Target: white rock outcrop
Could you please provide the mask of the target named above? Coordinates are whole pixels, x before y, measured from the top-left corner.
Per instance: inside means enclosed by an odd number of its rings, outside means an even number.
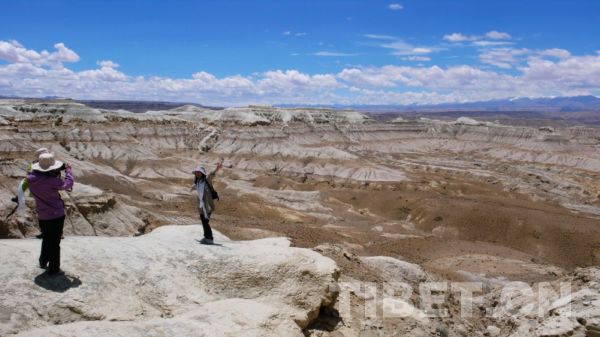
[[[570,275],[552,282],[534,284],[530,287],[526,285],[513,284],[511,288],[506,287],[497,291],[489,296],[488,302],[495,305],[493,315],[498,326],[505,326],[500,336],[513,337],[546,336],[560,336],[593,337],[600,336],[600,269],[593,267],[587,268],[578,268]]]
[[[0,335],[5,336],[188,336],[303,336],[302,329],[317,317],[321,307],[332,305],[337,295],[338,270],[334,261],[308,249],[290,248],[288,238],[274,238],[250,241],[231,241],[217,233],[216,238],[219,245],[202,245],[197,241],[202,235],[201,226],[165,226],[147,235],[132,238],[82,237],[67,237],[62,243],[62,266],[66,275],[48,277],[36,265],[41,241],[33,239],[0,241],[0,253],[4,262],[0,274]]]
[[[366,265],[379,271],[384,280],[388,282],[408,282],[412,284],[417,284],[429,280],[428,276],[422,268],[418,265],[387,256],[371,256],[369,257],[362,257],[361,260]]]

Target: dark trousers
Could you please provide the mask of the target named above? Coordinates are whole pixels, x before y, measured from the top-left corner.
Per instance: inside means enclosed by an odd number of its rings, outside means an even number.
[[[204,236],[206,239],[213,240],[212,230],[209,224],[209,219],[207,219],[201,211],[200,217],[203,227],[204,232]]]
[[[41,251],[39,262],[42,267],[49,263],[48,270],[51,274],[60,271],[60,243],[63,231],[65,216],[62,217],[50,220],[39,220],[39,224],[43,235]]]

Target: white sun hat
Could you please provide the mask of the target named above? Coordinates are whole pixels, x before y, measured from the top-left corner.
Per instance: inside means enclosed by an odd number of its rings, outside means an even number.
[[[36,156],[38,156],[38,158],[41,154],[45,153],[49,153],[50,152],[47,148],[43,147],[38,149],[35,151]]]
[[[53,153],[42,153],[39,157],[37,163],[32,164],[32,170],[46,172],[58,169],[63,166],[63,162],[55,159]]]
[[[202,166],[198,166],[193,172],[193,173],[198,172],[202,173],[202,174],[206,175],[206,171],[204,167]]]

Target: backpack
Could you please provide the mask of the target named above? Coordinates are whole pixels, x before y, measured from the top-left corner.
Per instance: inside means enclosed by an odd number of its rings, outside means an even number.
[[[212,198],[216,200],[219,200],[219,196],[217,192],[213,187],[211,183],[207,180],[206,182],[211,194]]]
[[[206,179],[206,183],[210,191],[212,198],[212,199],[219,200],[219,196],[217,192],[212,185],[208,180],[209,179]],[[198,182],[198,178],[195,178],[194,183],[195,186]]]

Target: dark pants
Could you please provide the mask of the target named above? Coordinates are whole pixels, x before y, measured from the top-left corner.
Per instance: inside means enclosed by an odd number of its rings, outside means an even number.
[[[200,217],[203,227],[204,232],[204,236],[206,239],[213,240],[212,230],[209,224],[209,219],[207,219],[201,211]]]
[[[60,269],[60,243],[63,232],[63,229],[65,217],[62,217],[50,220],[39,220],[39,224],[42,232],[43,237],[40,257],[39,262],[42,267],[49,263],[48,270],[49,273],[57,273]]]

